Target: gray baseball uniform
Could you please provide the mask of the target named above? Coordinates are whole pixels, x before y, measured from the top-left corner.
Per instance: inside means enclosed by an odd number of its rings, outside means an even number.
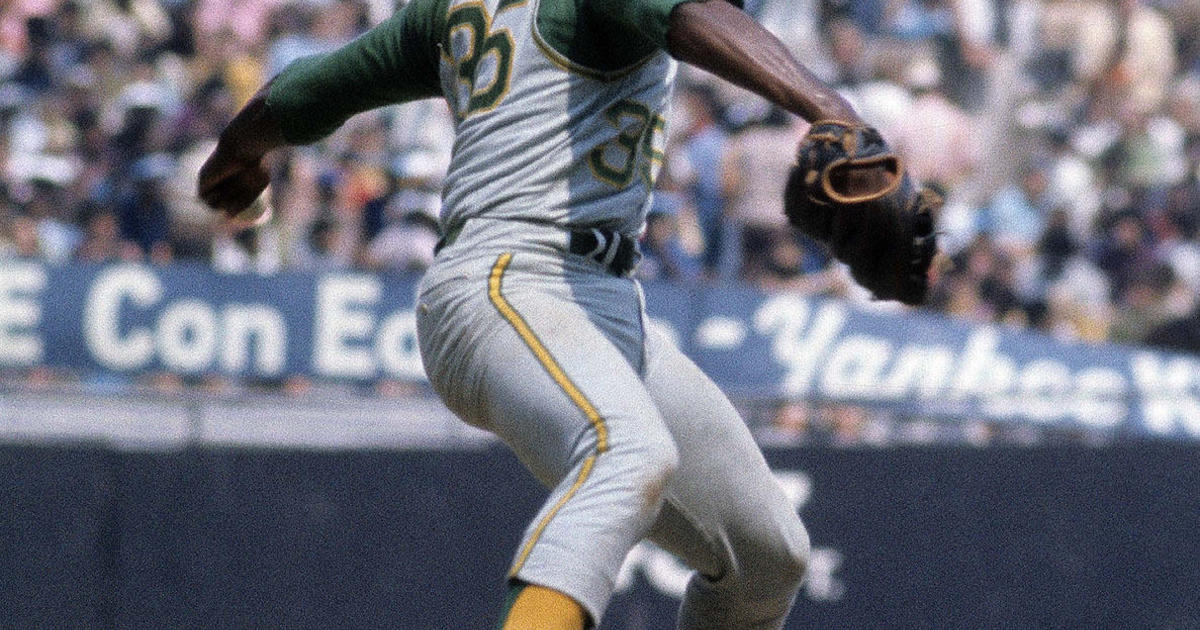
[[[444,193],[443,247],[422,282],[417,311],[421,350],[430,382],[449,407],[467,422],[496,433],[552,492],[521,538],[509,577],[559,590],[580,602],[598,625],[627,551],[647,536],[696,568],[680,613],[679,628],[759,629],[781,627],[800,583],[808,550],[808,537],[734,408],[714,384],[668,340],[648,326],[640,285],[628,275],[663,148],[664,116],[676,67],[663,50],[668,13],[684,0],[415,0],[390,20],[336,53],[297,62],[278,77],[267,100],[291,143],[320,139],[358,110],[419,98],[442,95],[456,115],[456,141]]]

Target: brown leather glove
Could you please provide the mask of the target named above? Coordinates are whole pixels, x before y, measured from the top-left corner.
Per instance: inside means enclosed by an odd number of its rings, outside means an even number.
[[[790,173],[785,193],[785,213],[793,226],[830,247],[834,256],[848,266],[855,281],[872,292],[875,298],[915,305],[924,302],[928,289],[928,272],[937,250],[934,228],[936,215],[942,204],[941,196],[927,187],[918,190],[904,170],[902,163],[876,130],[870,127],[836,122],[817,122],[800,142],[796,164]]]

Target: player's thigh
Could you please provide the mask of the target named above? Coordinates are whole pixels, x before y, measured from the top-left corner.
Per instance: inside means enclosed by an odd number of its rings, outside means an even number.
[[[633,467],[638,456],[674,458],[674,447],[655,404],[632,363],[641,359],[640,336],[629,333],[640,330],[640,312],[636,291],[622,292],[618,285],[606,299],[590,299],[584,294],[603,291],[580,283],[568,285],[541,274],[525,274],[520,267],[509,270],[485,293],[477,293],[474,308],[464,309],[469,315],[431,340],[430,354],[445,352],[445,357],[434,357],[431,381],[451,406],[463,418],[500,436],[543,484],[554,485],[582,458],[599,449],[617,456],[604,458],[606,472],[620,476],[621,463],[612,460],[626,457]]]
[[[680,453],[680,465],[668,489],[662,514],[649,535],[654,542],[680,556],[696,569],[714,578],[731,567],[754,563],[754,558],[803,555],[808,549],[808,539],[794,508],[785,496],[743,420],[723,392],[698,367],[663,336],[652,332],[649,339],[645,382]]]
[[[620,454],[658,449],[672,449],[670,437],[646,388],[625,357],[595,325],[574,311],[574,306],[514,296],[511,303],[526,321],[532,338],[513,326],[497,327],[487,345],[488,356],[479,390],[480,406],[485,409],[483,426],[506,442],[527,467],[545,484],[554,485],[582,458],[593,452]]]

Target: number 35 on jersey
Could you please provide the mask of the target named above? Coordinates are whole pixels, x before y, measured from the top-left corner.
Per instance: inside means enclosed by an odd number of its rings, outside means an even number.
[[[481,0],[469,0],[451,7],[447,16],[445,35],[440,47],[443,60],[451,70],[454,92],[449,101],[459,122],[476,115],[493,111],[504,102],[514,80],[515,39],[509,26],[498,26],[496,18],[508,10],[528,5],[526,0],[500,0],[493,16]],[[665,159],[664,153],[666,120],[650,107],[633,98],[623,98],[598,112],[589,123],[602,126],[602,139],[595,145],[577,149],[577,154],[597,181],[622,191],[640,180],[648,190],[652,188]]]
[[[492,31],[492,17],[482,2],[471,2],[454,7],[447,17],[445,40],[441,47],[444,59],[455,71],[455,114],[460,121],[475,113],[490,111],[499,105],[510,88],[515,44],[512,34],[506,27]]]

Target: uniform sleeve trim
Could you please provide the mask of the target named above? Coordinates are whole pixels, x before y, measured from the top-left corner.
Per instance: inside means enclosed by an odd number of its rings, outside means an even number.
[[[549,60],[561,69],[595,80],[605,82],[614,82],[627,76],[645,65],[662,52],[656,50],[627,66],[618,69],[607,71],[598,70],[572,61],[553,47],[544,37],[539,26],[539,18],[542,0],[536,0],[533,8],[531,33],[536,44]]]

